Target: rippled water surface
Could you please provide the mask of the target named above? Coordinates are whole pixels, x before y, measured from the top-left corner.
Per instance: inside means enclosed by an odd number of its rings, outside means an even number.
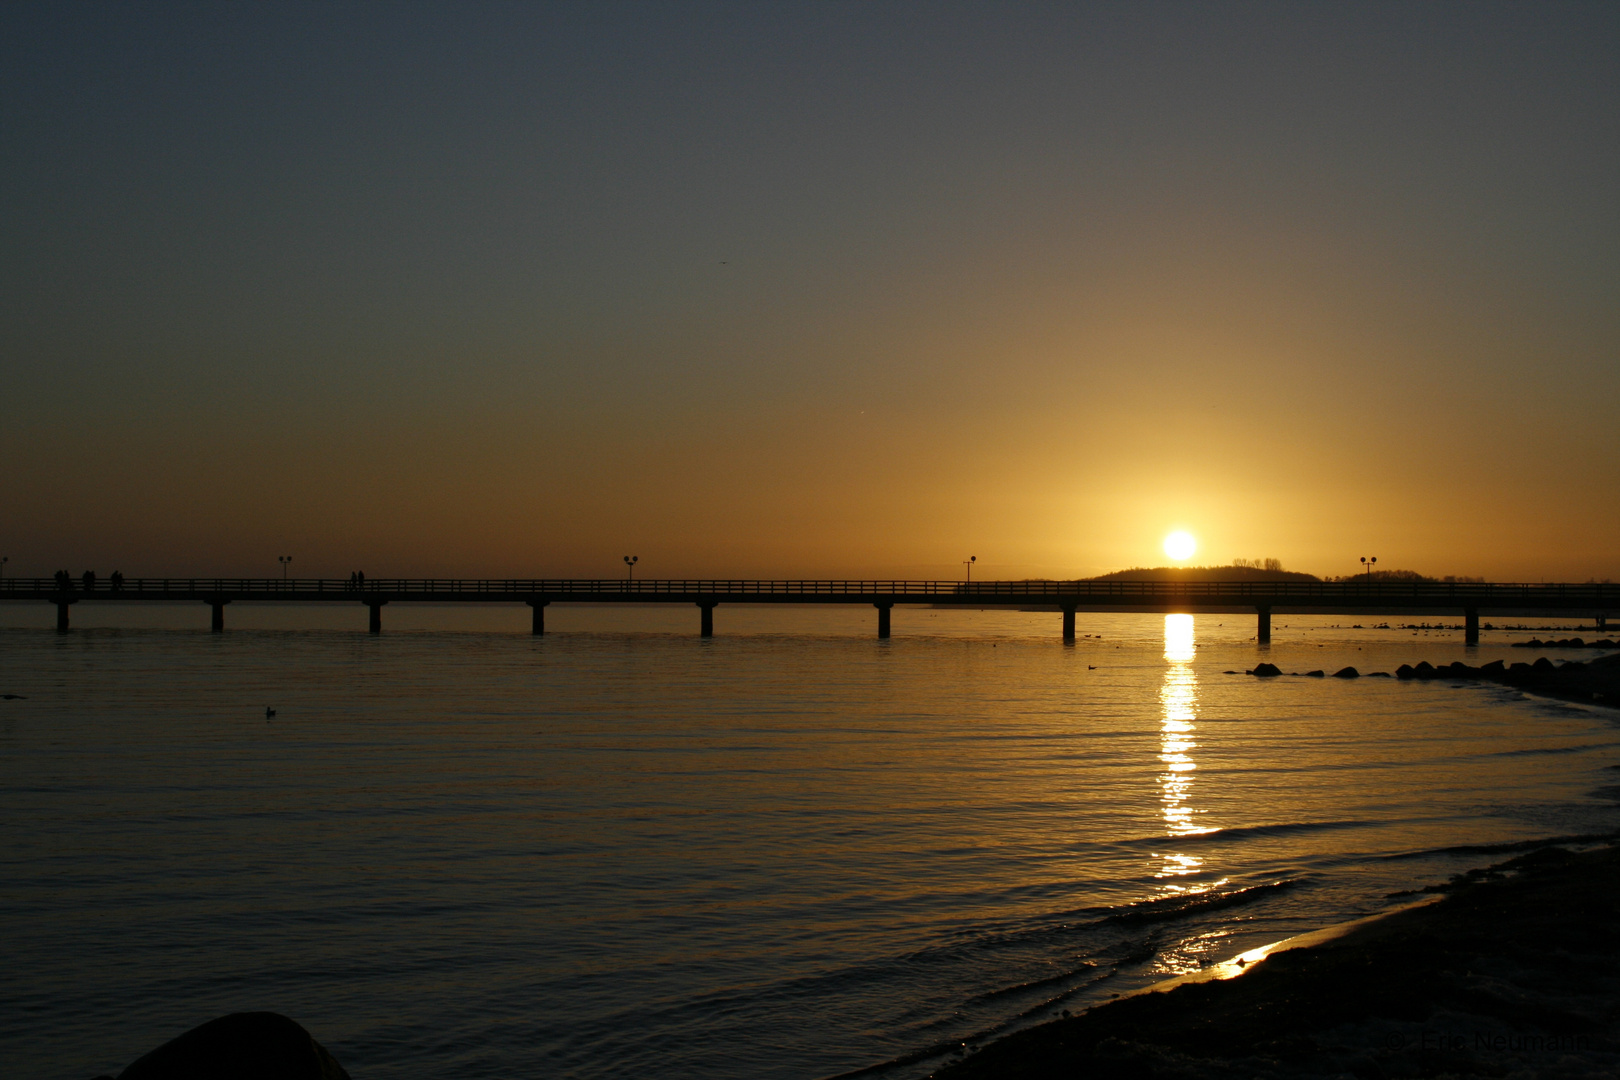
[[[1281,616],[1269,653],[1254,646],[1252,616],[1082,615],[1077,646],[1060,644],[1057,614],[896,609],[894,639],[873,641],[870,608],[719,608],[715,639],[697,638],[695,609],[550,609],[545,639],[526,636],[528,609],[385,609],[385,634],[363,634],[364,611],[232,606],[225,635],[206,633],[207,608],[78,607],[73,633],[54,634],[46,606],[0,609],[0,691],[25,697],[0,703],[0,912],[6,923],[0,1050],[10,1075],[77,1080],[118,1069],[165,1038],[229,1010],[272,1009],[300,1019],[359,1078],[640,1076],[811,1080],[888,1062],[884,1077],[920,1076],[962,1041],[1093,1002],[1284,936],[1386,907],[1385,894],[1504,857],[1443,849],[1617,828],[1615,805],[1599,796],[1620,756],[1615,712],[1540,701],[1491,685],[1241,676],[1263,655],[1289,672],[1463,658],[1460,634],[1339,628],[1350,619]],[[1499,633],[1467,656],[1524,660]]]

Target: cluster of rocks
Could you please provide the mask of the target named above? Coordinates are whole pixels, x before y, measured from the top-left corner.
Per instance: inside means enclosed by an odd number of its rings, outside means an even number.
[[[1527,648],[1588,648],[1611,649],[1620,647],[1614,640],[1605,638],[1588,642],[1579,637],[1553,640],[1532,639],[1528,641],[1512,643],[1512,647]]]
[[[1604,702],[1620,701],[1620,653],[1584,662],[1568,661],[1556,665],[1546,657],[1540,657],[1535,662],[1507,664],[1499,660],[1475,667],[1460,662],[1438,665],[1423,661],[1415,665],[1402,664],[1394,673],[1394,677],[1403,680],[1463,679],[1492,681],[1567,700]],[[1285,673],[1274,664],[1262,663],[1242,674],[1265,678],[1281,676]],[[1355,667],[1346,667],[1332,673],[1332,677],[1348,679],[1364,677]],[[1325,671],[1319,669],[1302,673],[1288,672],[1292,676],[1321,678],[1328,677]],[[1390,677],[1388,672],[1371,672],[1366,677]]]
[[[1459,661],[1437,666],[1421,660],[1417,665],[1402,665],[1396,669],[1396,677],[1400,679],[1471,678],[1503,680],[1510,669],[1501,660],[1477,667],[1473,667]],[[1556,670],[1550,661],[1543,657],[1534,664],[1516,663],[1511,668],[1538,671]]]
[[[1542,682],[1555,675],[1573,674],[1586,669],[1586,664],[1574,660],[1556,666],[1547,657],[1541,657],[1532,663],[1519,662],[1508,665],[1499,660],[1475,667],[1459,662],[1436,666],[1424,661],[1415,665],[1401,665],[1394,674],[1401,679],[1482,679],[1514,685],[1528,685]]]
[[[1277,666],[1269,663],[1261,663],[1251,670],[1246,670],[1244,674],[1265,678],[1280,676],[1284,674]],[[1333,673],[1331,677],[1349,679],[1362,677],[1362,673],[1352,666],[1347,666]],[[1319,678],[1328,677],[1324,670],[1318,669],[1303,673],[1289,672],[1289,676]],[[1368,673],[1367,677],[1391,677],[1387,672]],[[1237,674],[1237,671],[1227,671],[1226,674]]]

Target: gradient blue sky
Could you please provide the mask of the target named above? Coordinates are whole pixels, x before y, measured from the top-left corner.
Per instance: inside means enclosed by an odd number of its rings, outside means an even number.
[[[614,575],[633,552],[648,576],[953,576],[976,553],[985,576],[1072,576],[1164,561],[1158,542],[1178,526],[1201,538],[1200,562],[1275,555],[1292,568],[1342,574],[1373,553],[1382,565],[1509,579],[1620,577],[1620,7],[1613,4],[1082,4],[458,5],[9,4],[0,9],[0,543],[12,572],[275,574],[280,553],[302,574]]]

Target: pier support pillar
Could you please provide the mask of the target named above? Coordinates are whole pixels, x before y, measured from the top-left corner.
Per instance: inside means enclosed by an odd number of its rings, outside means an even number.
[[[224,631],[224,605],[230,601],[218,600],[208,600],[211,610],[211,631],[217,633]]]
[[[75,601],[65,601],[59,600],[57,603],[57,619],[56,630],[63,632],[70,630],[70,618],[69,614],[70,606]]]
[[[1257,628],[1257,643],[1264,645],[1269,645],[1271,641],[1271,608],[1267,606],[1258,606],[1257,611],[1258,615]]]
[[[880,640],[891,638],[891,610],[893,605],[889,603],[873,603],[878,613],[877,635]]]
[[[1595,626],[1597,631],[1602,632],[1606,631],[1606,614],[1599,613],[1595,617]]]
[[[709,638],[713,636],[713,610],[717,602],[701,601],[697,603],[701,610],[700,637]]]
[[[542,600],[531,600],[527,602],[532,609],[532,635],[537,636],[543,636],[545,632],[544,617],[544,610],[549,602]]]
[[[1480,631],[1479,615],[1477,609],[1465,609],[1465,645],[1474,646],[1479,645]]]
[[[1075,632],[1076,624],[1075,619],[1076,607],[1072,605],[1063,605],[1062,610],[1062,639],[1064,644],[1074,645],[1076,637]]]
[[[388,601],[374,600],[366,602],[369,609],[369,629],[372,634],[380,634],[382,626],[381,621],[381,607]]]

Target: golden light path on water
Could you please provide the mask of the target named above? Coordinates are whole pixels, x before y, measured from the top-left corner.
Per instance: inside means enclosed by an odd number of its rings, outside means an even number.
[[[1161,722],[1159,759],[1163,767],[1159,777],[1161,811],[1167,837],[1178,837],[1214,831],[1198,822],[1199,812],[1193,804],[1196,763],[1191,753],[1199,747],[1195,739],[1198,702],[1198,682],[1192,663],[1196,655],[1194,616],[1187,614],[1167,614],[1164,623],[1164,658],[1167,664],[1160,691]],[[1172,879],[1198,873],[1203,861],[1187,853],[1166,852],[1155,855],[1163,861],[1155,876],[1165,880],[1165,891],[1175,893],[1206,891],[1219,882],[1189,888],[1175,883]]]

